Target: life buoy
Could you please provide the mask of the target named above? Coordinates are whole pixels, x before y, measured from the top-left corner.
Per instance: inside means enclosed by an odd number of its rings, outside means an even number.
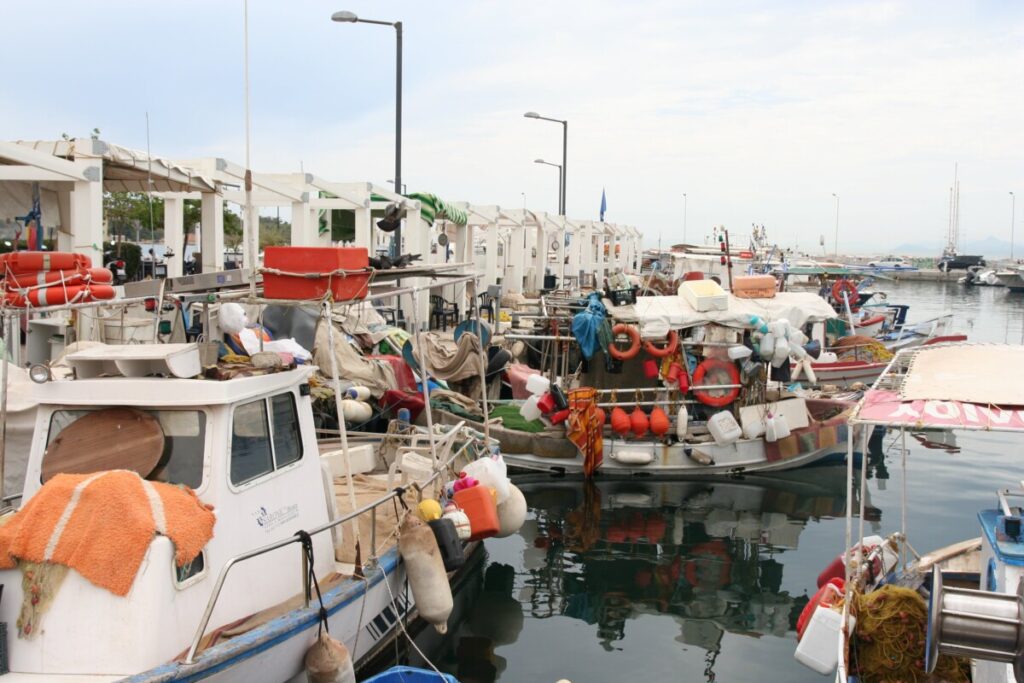
[[[721,539],[714,539],[710,541],[694,546],[684,568],[684,574],[688,583],[695,587],[702,583],[706,585],[709,580],[717,581],[716,586],[720,587],[728,585],[731,581],[731,558],[724,543]],[[705,566],[716,562],[719,566],[717,578],[699,575],[701,565]]]
[[[754,252],[747,250],[739,252],[739,257],[746,259],[754,259]]]
[[[90,282],[97,284],[111,284],[113,280],[113,275],[111,271],[105,268],[88,268],[90,269],[68,270],[36,271],[29,273],[11,273],[2,280],[7,289],[20,289],[57,283],[69,285],[77,285]]]
[[[637,356],[639,352],[641,344],[640,334],[637,328],[623,323],[618,323],[612,329],[613,337],[613,341],[609,346],[608,352],[615,360],[628,360]],[[619,349],[614,342],[614,337],[624,333],[628,335],[630,339],[630,344],[625,351]]]
[[[662,347],[658,347],[651,341],[644,342],[644,349],[648,355],[658,358],[662,358],[674,354],[678,347],[678,333],[673,330],[668,333],[666,346]]]
[[[85,254],[62,252],[34,251],[19,251],[0,255],[0,271],[17,274],[33,273],[37,271],[74,270],[80,268],[92,268],[91,259]]]
[[[740,392],[740,375],[734,363],[712,358],[708,358],[699,364],[694,374],[691,386],[696,398],[705,405],[721,408],[731,404],[738,396]],[[707,384],[727,384],[738,385],[730,389],[723,389],[703,390],[700,386],[705,378],[710,373],[721,376],[724,372],[726,381],[714,380]]]
[[[858,321],[855,321],[855,327],[868,327],[885,321],[886,316],[882,314],[877,314],[875,315],[866,317]]]
[[[845,278],[840,278],[834,282],[831,291],[832,300],[838,304],[843,304],[843,292],[847,293],[851,310],[857,310],[859,301],[859,295],[857,287],[853,282]]]
[[[31,290],[26,293],[8,292],[6,296],[7,303],[15,307],[24,307],[28,306],[41,307],[57,305],[68,303],[81,303],[89,301],[114,299],[115,295],[113,287],[106,285],[76,285],[74,286],[55,286]]]

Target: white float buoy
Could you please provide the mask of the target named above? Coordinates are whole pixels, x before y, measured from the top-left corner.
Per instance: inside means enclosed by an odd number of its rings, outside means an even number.
[[[441,634],[447,633],[447,620],[453,608],[453,598],[441,555],[433,532],[426,523],[411,514],[407,514],[401,526],[398,546],[400,554],[405,564],[409,584],[417,607],[421,616]]]
[[[311,683],[357,683],[352,660],[349,652],[343,643],[333,638],[324,630],[313,645],[308,649],[305,658],[305,665],[307,680]]]

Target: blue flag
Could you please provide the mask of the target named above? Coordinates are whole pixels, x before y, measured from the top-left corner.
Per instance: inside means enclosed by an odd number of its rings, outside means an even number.
[[[602,190],[602,195],[600,207],[600,221],[604,223],[604,216],[607,208],[607,204],[605,192],[604,187]]]

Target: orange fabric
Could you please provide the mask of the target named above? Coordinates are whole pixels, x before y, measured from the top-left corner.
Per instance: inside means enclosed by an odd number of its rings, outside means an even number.
[[[73,568],[92,583],[122,597],[129,592],[154,534],[161,533],[174,542],[176,563],[181,566],[194,559],[213,535],[215,517],[210,507],[202,503],[191,489],[157,482],[146,482],[133,471],[116,470],[84,475],[60,474],[48,481],[0,530],[0,568],[14,568],[17,559],[61,564]],[[163,517],[160,530],[153,508]]]
[[[584,473],[586,477],[592,476],[603,460],[603,426],[597,411],[597,392],[594,388],[584,387],[568,391],[568,395],[570,415],[568,419],[567,437],[573,442],[584,456]]]

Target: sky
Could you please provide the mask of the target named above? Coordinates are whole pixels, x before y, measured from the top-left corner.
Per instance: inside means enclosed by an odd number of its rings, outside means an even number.
[[[572,218],[597,219],[602,190],[607,192],[607,221],[637,226],[651,245],[701,241],[718,224],[741,236],[755,223],[766,225],[771,240],[815,253],[833,249],[838,194],[839,249],[882,254],[897,243],[944,242],[955,163],[960,169],[961,239],[1010,238],[1012,191],[1024,200],[1024,2],[784,1],[780,2],[560,0],[556,2],[333,0],[249,0],[252,168],[268,172],[308,171],[334,181],[387,181],[394,173],[395,30],[387,26],[331,23],[330,14],[344,8],[368,19],[404,22],[403,180],[411,191],[431,191],[448,200],[556,212],[558,169],[533,163],[536,158],[561,163],[561,125],[522,117],[527,110],[568,121],[567,214]],[[9,41],[0,58],[0,139],[47,139],[87,135],[95,126],[109,142],[145,150],[148,111],[153,153],[170,159],[221,156],[244,163],[243,0],[4,0],[0,5],[0,25],[17,26],[18,46]],[[1024,201],[1016,210],[1015,230],[1024,238]]]

